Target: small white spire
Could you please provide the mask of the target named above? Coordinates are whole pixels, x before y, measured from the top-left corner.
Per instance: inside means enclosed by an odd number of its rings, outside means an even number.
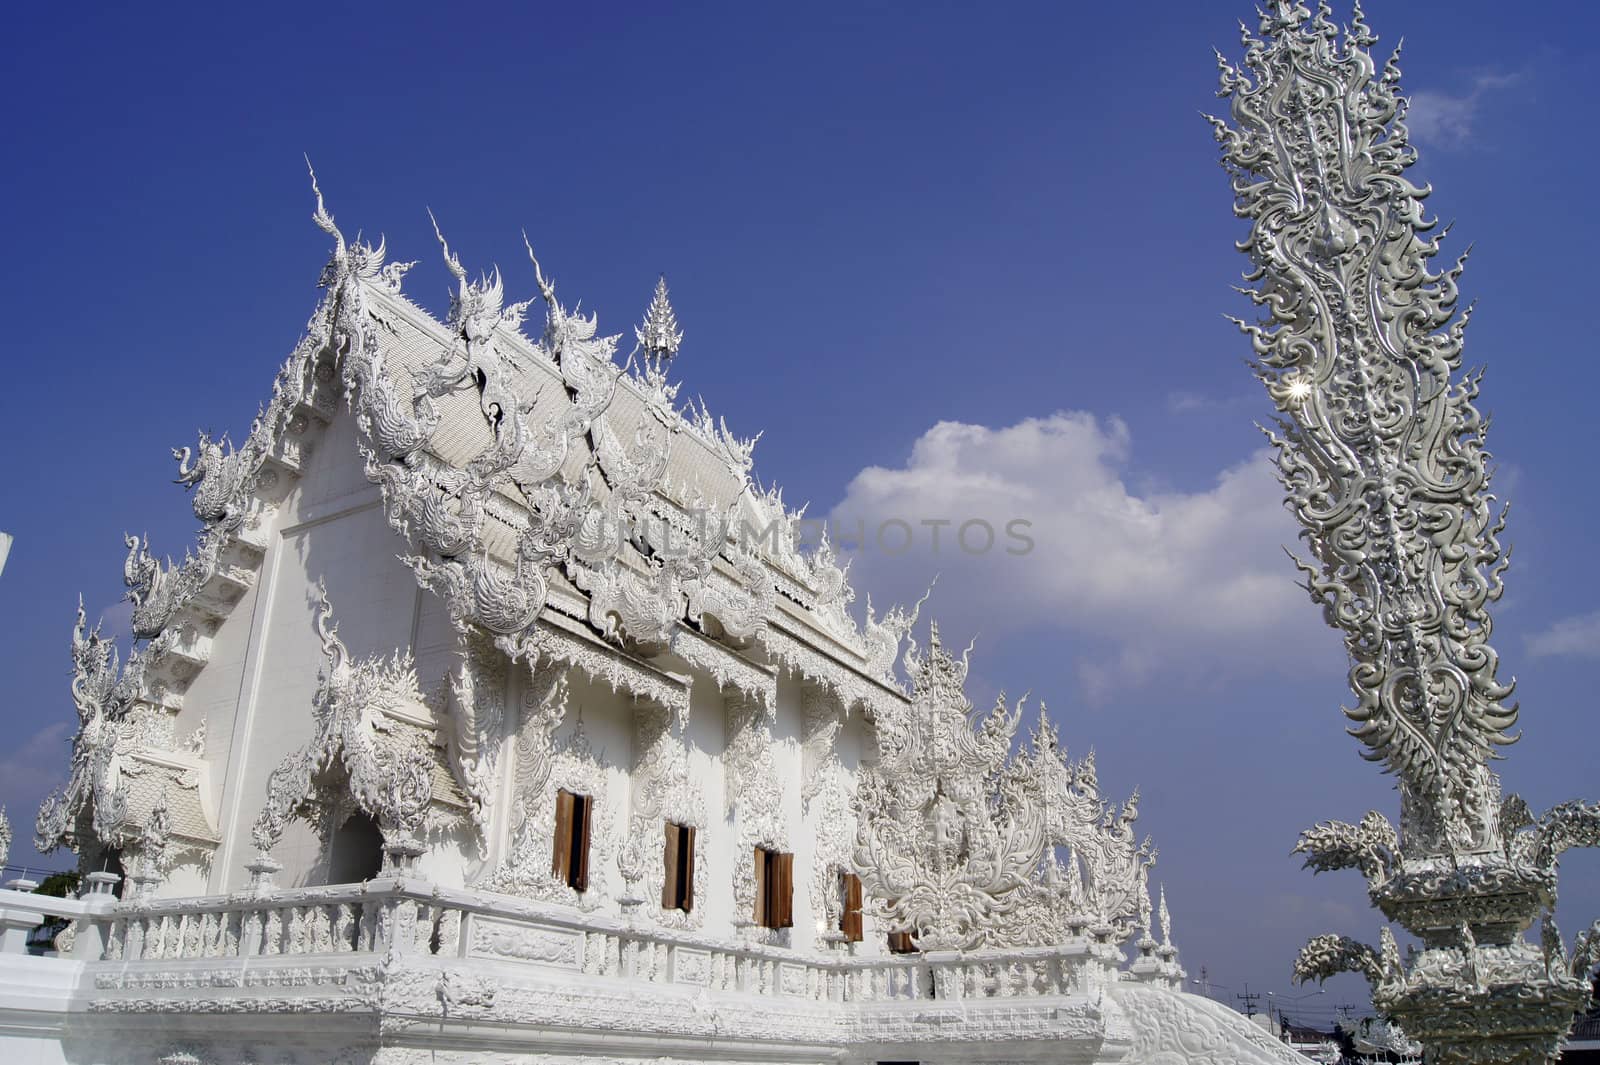
[[[678,352],[683,336],[670,302],[665,277],[661,274],[655,287],[654,294],[643,321],[635,331],[638,344],[646,359],[658,368],[670,362]]]

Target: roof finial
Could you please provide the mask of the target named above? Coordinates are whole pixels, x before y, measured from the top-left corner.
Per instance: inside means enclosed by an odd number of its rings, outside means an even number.
[[[1159,885],[1158,898],[1158,920],[1161,933],[1162,946],[1171,946],[1171,931],[1170,916],[1165,896],[1164,883]]]
[[[653,369],[660,371],[677,355],[683,336],[669,299],[664,273],[658,279],[651,302],[642,323],[635,331],[638,344],[647,362]]]
[[[304,155],[316,204],[313,220],[317,226],[335,240],[335,262],[342,262],[346,253],[346,241],[336,224],[332,215],[327,211],[322,193],[319,186],[315,172],[308,155]]]

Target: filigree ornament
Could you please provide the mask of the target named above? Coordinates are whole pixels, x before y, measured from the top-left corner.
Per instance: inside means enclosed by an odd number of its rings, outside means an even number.
[[[932,584],[909,611],[897,605],[886,612],[881,620],[875,617],[870,596],[868,596],[863,638],[867,648],[867,667],[870,672],[890,684],[897,684],[895,672],[898,664],[902,642],[915,626],[921,609],[932,593]]]
[[[1278,474],[1314,559],[1295,562],[1328,623],[1343,632],[1356,704],[1345,711],[1366,754],[1400,779],[1400,831],[1372,812],[1358,826],[1329,821],[1304,833],[1297,847],[1313,870],[1359,868],[1375,905],[1422,940],[1425,949],[1403,966],[1388,929],[1378,950],[1335,936],[1313,939],[1295,967],[1300,980],[1352,968],[1374,980],[1374,1003],[1429,1048],[1429,1061],[1550,1061],[1573,1012],[1588,1001],[1588,985],[1554,962],[1560,938],[1547,923],[1543,950],[1532,947],[1522,934],[1555,900],[1555,858],[1564,847],[1600,843],[1600,822],[1592,805],[1567,803],[1536,823],[1520,799],[1504,801],[1488,763],[1513,737],[1512,683],[1499,681],[1489,606],[1500,598],[1508,555],[1499,542],[1506,514],[1490,492],[1485,419],[1475,407],[1481,374],[1460,372],[1467,312],[1456,313],[1465,256],[1441,270],[1434,267],[1443,235],[1423,213],[1424,189],[1405,177],[1418,155],[1409,142],[1397,55],[1379,68],[1368,51],[1376,41],[1357,6],[1342,36],[1327,6],[1276,0],[1262,13],[1259,38],[1244,30],[1242,66],[1217,56],[1232,121],[1210,119],[1234,188],[1236,215],[1250,221],[1248,295],[1263,312],[1263,320],[1236,324],[1251,340],[1257,374],[1279,413],[1274,432]]]
[[[1238,323],[1251,340],[1258,374],[1280,414],[1275,434],[1279,474],[1319,564],[1299,563],[1313,600],[1345,635],[1357,705],[1346,711],[1370,753],[1443,814],[1444,839],[1408,834],[1408,846],[1435,851],[1481,844],[1490,818],[1473,783],[1517,719],[1509,685],[1497,681],[1488,605],[1500,597],[1506,558],[1498,540],[1505,518],[1491,509],[1484,420],[1473,405],[1478,377],[1457,379],[1467,314],[1455,315],[1462,262],[1440,272],[1430,268],[1440,244],[1421,208],[1425,192],[1403,176],[1417,155],[1408,142],[1395,62],[1378,72],[1366,49],[1377,40],[1358,18],[1341,44],[1325,12],[1275,2],[1262,22],[1263,42],[1247,37],[1245,68],[1223,65],[1220,95],[1230,100],[1234,126],[1212,119],[1237,198],[1236,213],[1250,220],[1251,298],[1269,313],[1264,324]]]
[[[668,383],[667,370],[679,350],[683,337],[670,301],[664,275],[659,278],[644,319],[635,330],[637,353],[640,358],[642,383],[652,408],[670,418],[680,386]]]
[[[60,847],[90,843],[110,848],[118,846],[127,808],[127,794],[121,783],[121,769],[132,723],[132,710],[142,688],[145,653],[135,650],[123,666],[113,641],[102,636],[99,624],[88,630],[81,596],[71,646],[73,673],[70,692],[78,715],[78,730],[73,739],[69,779],[63,787],[51,793],[40,807],[36,823],[36,847],[46,854]]]
[[[1137,794],[1118,810],[1101,801],[1092,758],[1075,767],[1067,762],[1044,715],[1028,750],[1012,756],[1012,743],[1021,720],[1022,702],[1010,709],[1002,698],[988,715],[975,715],[963,692],[968,661],[946,652],[933,627],[926,653],[906,652],[912,692],[910,705],[877,718],[879,761],[861,771],[856,800],[858,824],[854,861],[875,914],[891,931],[908,931],[923,949],[973,949],[985,946],[1044,945],[1087,932],[1108,943],[1124,941],[1149,922],[1147,876],[1156,854],[1149,840],[1138,841],[1131,827],[1137,818]]]
[[[744,926],[751,934],[758,934],[752,920],[757,890],[754,865],[749,857],[757,847],[780,852],[791,851],[782,797],[781,778],[773,756],[772,711],[756,699],[735,691],[724,695],[726,727],[723,763],[727,812],[738,829],[733,887],[735,924]]]
[[[132,865],[135,890],[139,896],[150,896],[165,881],[173,865],[172,819],[167,795],[163,793],[133,842],[124,850],[124,862]]]
[[[549,569],[559,567],[589,598],[588,620],[605,637],[634,649],[664,648],[679,621],[716,626],[719,633],[740,641],[759,635],[771,610],[777,586],[759,551],[733,536],[737,506],[718,513],[671,503],[665,479],[677,435],[688,432],[713,451],[747,488],[751,441],[739,441],[702,408],[689,418],[672,406],[676,388],[665,384],[665,370],[683,338],[663,285],[638,331],[645,376],[632,378],[646,401],[647,417],[623,422],[612,401],[625,370],[614,363],[617,337],[597,337],[596,318],[567,312],[528,248],[547,316],[536,351],[556,369],[567,396],[550,415],[538,395],[525,399],[515,383],[524,373],[512,349],[527,303],[504,306],[504,283],[498,270],[473,283],[435,224],[446,266],[457,282],[447,323],[453,342],[434,362],[410,373],[398,373],[385,357],[382,335],[389,326],[363,245],[347,245],[319,199],[316,220],[335,240],[335,256],[325,276],[333,287],[334,344],[344,353],[343,376],[363,434],[368,477],[383,488],[389,522],[427,550],[406,558],[420,581],[446,599],[458,628],[474,624],[515,640],[531,633],[547,602]],[[443,396],[475,392],[491,444],[463,466],[442,465],[431,457]],[[492,506],[499,506],[518,533],[514,559],[494,554],[485,522]],[[575,448],[584,452],[581,473],[568,461]]]
[[[448,677],[446,691],[448,751],[455,777],[469,803],[469,813],[481,843],[486,842],[505,713],[505,660],[489,640],[474,636],[463,639],[457,649],[457,665]]]
[[[699,928],[704,923],[706,890],[706,829],[708,822],[703,794],[688,773],[688,755],[679,718],[668,708],[645,702],[634,708],[634,756],[629,776],[630,796],[629,826],[617,864],[625,885],[624,907],[642,906],[653,920],[664,927]],[[666,822],[695,828],[692,897],[703,902],[687,911],[662,909],[657,905],[666,875],[662,857],[663,828]]]
[[[423,828],[424,815],[433,796],[433,770],[438,761],[431,729],[413,723],[435,716],[421,693],[410,652],[353,661],[339,637],[325,588],[319,582],[316,624],[325,659],[312,705],[314,734],[310,742],[284,759],[268,776],[266,801],[252,828],[252,839],[260,855],[269,854],[291,819],[314,813],[319,803],[335,805],[344,795],[380,826],[387,847],[413,844]]]
[[[1349,868],[1359,869],[1374,889],[1387,882],[1400,867],[1400,850],[1398,834],[1388,820],[1376,811],[1369,811],[1358,825],[1332,821],[1322,823],[1302,833],[1294,851],[1307,855],[1305,865],[1317,872]]]
[[[555,737],[566,716],[568,692],[566,671],[553,663],[534,670],[524,693],[522,715],[515,747],[511,846],[506,857],[483,884],[491,890],[574,905],[587,911],[598,907],[606,896],[610,869],[621,845],[608,795],[608,763],[592,749],[580,712],[564,739]],[[551,873],[557,794],[561,789],[593,798],[588,888],[581,894]]]

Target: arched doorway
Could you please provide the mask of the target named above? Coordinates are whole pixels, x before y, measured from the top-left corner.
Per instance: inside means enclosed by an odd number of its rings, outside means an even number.
[[[358,811],[349,816],[333,834],[329,843],[328,866],[328,882],[334,884],[356,883],[372,879],[378,875],[383,863],[383,837],[377,824],[368,814]]]

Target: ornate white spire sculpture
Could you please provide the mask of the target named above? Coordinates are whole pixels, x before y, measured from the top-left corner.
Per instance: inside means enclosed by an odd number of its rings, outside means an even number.
[[[1466,312],[1455,314],[1463,259],[1443,271],[1432,268],[1441,237],[1421,208],[1427,193],[1404,176],[1417,154],[1408,142],[1396,59],[1378,69],[1367,51],[1376,41],[1357,6],[1342,38],[1327,9],[1274,0],[1261,18],[1259,39],[1245,29],[1242,67],[1218,58],[1232,122],[1211,118],[1236,195],[1235,214],[1250,221],[1248,295],[1264,312],[1260,324],[1238,323],[1253,345],[1257,373],[1277,409],[1277,469],[1315,560],[1296,562],[1329,624],[1343,631],[1356,703],[1345,711],[1369,757],[1397,776],[1402,799],[1400,831],[1374,811],[1358,825],[1327,823],[1304,833],[1298,847],[1314,870],[1357,867],[1367,876],[1374,904],[1420,939],[1424,949],[1406,966],[1386,928],[1380,950],[1337,937],[1320,937],[1303,950],[1295,975],[1303,981],[1346,969],[1365,972],[1374,983],[1374,1003],[1444,1062],[1545,1062],[1554,1056],[1572,1014],[1586,1002],[1591,936],[1569,962],[1552,930],[1541,952],[1522,932],[1555,905],[1555,859],[1567,846],[1600,844],[1600,806],[1566,803],[1535,823],[1515,796],[1501,803],[1498,780],[1487,766],[1517,720],[1510,682],[1499,681],[1488,606],[1500,597],[1507,558],[1498,540],[1505,519],[1488,490],[1486,421],[1473,406],[1481,375],[1459,371]]]
[[[664,275],[658,278],[651,301],[642,324],[635,330],[637,342],[647,361],[664,369],[676,355],[684,338],[670,301]]]
[[[1080,764],[1070,764],[1041,706],[1039,723],[1024,749],[1012,752],[1024,705],[1008,706],[1003,695],[986,715],[977,713],[963,692],[968,659],[950,654],[931,625],[928,645],[920,653],[913,639],[905,664],[912,686],[911,705],[881,715],[876,723],[880,759],[862,770],[856,798],[858,825],[854,861],[872,908],[890,931],[907,933],[924,950],[1049,945],[1088,934],[1110,955],[1149,921],[1147,877],[1156,855],[1150,839],[1138,841],[1132,827],[1138,816],[1137,792],[1120,809],[1101,800],[1092,755]]]

